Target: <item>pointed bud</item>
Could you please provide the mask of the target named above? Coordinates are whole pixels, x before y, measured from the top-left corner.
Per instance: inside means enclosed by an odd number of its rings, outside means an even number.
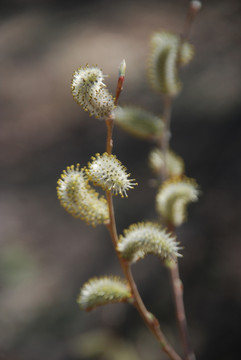
[[[126,67],[126,62],[124,58],[120,64],[119,69],[119,77],[125,77]]]
[[[194,0],[190,2],[190,8],[193,9],[191,10],[196,12],[199,11],[201,9],[202,5],[201,1],[195,0]]]
[[[123,59],[119,67],[119,75],[117,84],[115,100],[115,105],[117,105],[118,101],[120,95],[122,90],[123,90],[123,85],[125,78],[126,64],[125,59]]]

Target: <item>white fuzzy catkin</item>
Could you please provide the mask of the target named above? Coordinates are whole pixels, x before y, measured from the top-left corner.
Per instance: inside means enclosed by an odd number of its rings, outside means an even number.
[[[186,177],[174,177],[164,182],[157,193],[156,202],[157,211],[161,214],[164,219],[170,223],[175,226],[179,226],[186,220],[187,206],[190,202],[194,202],[198,200],[199,191],[197,183],[194,179],[190,179]]]
[[[159,148],[154,148],[149,154],[149,159],[148,157],[150,167],[155,173],[159,173],[163,170],[165,164],[166,167],[167,173],[169,177],[181,175],[184,173],[185,168],[183,159],[171,150],[169,149],[166,154],[166,165],[164,159],[164,155],[162,151],[161,152]]]
[[[90,186],[84,169],[81,169],[78,163],[76,167],[72,166],[66,168],[58,181],[57,190],[57,194],[61,204],[65,209],[67,211],[73,216],[81,219],[93,226],[107,222],[109,218],[108,208],[107,203],[103,196],[99,197],[99,194],[93,189]]]
[[[90,279],[87,283],[85,283],[81,289],[77,302],[83,310],[89,311],[98,306],[99,306],[111,303],[124,302],[128,301],[131,297],[131,293],[126,281],[118,277],[111,276],[107,277],[94,278]]]
[[[88,169],[85,171],[90,179],[95,185],[100,186],[105,190],[111,191],[114,195],[119,193],[123,198],[124,195],[127,196],[127,191],[137,185],[134,181],[134,179],[129,179],[130,174],[127,173],[126,169],[116,157],[115,155],[109,154],[105,152],[101,155],[96,153],[95,157],[92,157],[92,162],[88,164]]]
[[[115,106],[113,97],[108,91],[105,84],[103,82],[104,77],[101,70],[97,67],[87,67],[81,67],[74,72],[71,85],[72,90],[72,94],[77,103],[82,106],[85,111],[89,112],[90,115],[93,115],[97,118],[106,118],[110,115],[113,110]]]
[[[151,39],[151,50],[149,64],[149,74],[150,82],[152,86],[156,91],[169,95],[174,96],[180,91],[181,87],[181,83],[178,77],[178,63],[181,65],[187,64],[192,58],[194,53],[193,47],[190,43],[186,42],[181,42],[180,37],[174,34],[168,32],[162,31],[162,32],[154,34]]]
[[[178,244],[173,236],[168,233],[158,224],[150,222],[144,222],[131,225],[127,230],[124,230],[124,235],[120,237],[118,244],[118,250],[123,258],[128,261],[133,263],[142,258],[147,254],[153,254],[159,256],[163,260],[175,260],[176,257],[181,256],[179,253],[179,248]]]

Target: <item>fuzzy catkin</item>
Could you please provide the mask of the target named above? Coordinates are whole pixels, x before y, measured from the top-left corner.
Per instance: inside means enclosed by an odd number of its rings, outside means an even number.
[[[115,106],[113,97],[108,91],[105,84],[103,82],[104,77],[102,71],[97,67],[81,67],[74,72],[71,85],[72,94],[76,102],[86,111],[91,115],[93,115],[97,118],[106,118],[110,115],[113,110]]]
[[[174,152],[173,151],[169,149],[165,155],[165,159],[164,157],[164,153],[158,148],[153,148],[149,154],[148,160],[150,168],[156,173],[159,174],[164,168],[166,165],[166,170],[169,177],[178,176],[183,174],[185,170],[185,167],[183,159]]]
[[[89,311],[98,306],[99,306],[111,303],[124,302],[128,301],[131,297],[131,293],[126,281],[118,277],[112,276],[105,277],[95,278],[90,279],[87,283],[85,283],[81,289],[77,302],[83,310]]]
[[[128,261],[133,263],[137,261],[141,258],[148,254],[153,254],[159,256],[163,260],[173,260],[177,257],[182,255],[179,254],[179,247],[174,236],[172,236],[168,233],[158,224],[150,222],[144,222],[131,225],[128,229],[124,230],[124,235],[119,238],[118,246],[118,250],[123,258]]]
[[[143,109],[138,107],[128,105],[130,106],[117,107],[114,111],[115,118],[115,122],[127,132],[135,136],[146,139],[158,139],[163,133],[165,127],[162,119]]]
[[[129,179],[130,174],[127,173],[126,169],[118,159],[115,155],[109,154],[105,152],[101,155],[97,153],[94,158],[92,156],[92,162],[89,163],[86,172],[89,178],[95,185],[100,186],[105,190],[111,191],[114,195],[119,193],[122,197],[127,196],[127,191],[132,188],[138,183],[134,183],[134,179]]]
[[[88,224],[94,226],[105,223],[109,218],[107,202],[103,197],[104,196],[99,197],[99,194],[89,185],[87,177],[85,173],[85,169],[81,169],[78,163],[76,167],[72,165],[65,170],[58,181],[57,190],[57,194],[61,204],[65,209],[68,212],[74,217],[79,218],[83,220]]]
[[[185,177],[181,177],[177,176],[165,181],[162,185],[158,191],[156,199],[156,206],[157,210],[165,220],[175,226],[179,226],[186,220],[187,212],[187,207],[189,203],[197,201],[199,193],[198,186],[195,180]]]
[[[179,93],[181,89],[181,83],[178,77],[178,65],[184,65],[188,63],[192,59],[194,52],[193,47],[190,43],[186,42],[181,42],[181,38],[176,35],[165,31],[154,34],[151,39],[151,50],[149,62],[149,78],[153,89],[163,94],[173,96]]]

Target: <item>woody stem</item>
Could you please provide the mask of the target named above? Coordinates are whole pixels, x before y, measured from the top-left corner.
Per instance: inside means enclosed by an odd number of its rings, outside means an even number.
[[[146,308],[142,300],[133,277],[131,269],[130,264],[121,257],[117,249],[118,237],[116,226],[115,216],[114,212],[113,201],[111,191],[106,191],[106,195],[109,211],[109,221],[106,225],[111,237],[113,244],[115,250],[119,261],[126,279],[128,283],[131,290],[133,300],[133,304],[136,308],[146,325],[154,335],[160,343],[163,351],[168,355],[171,360],[182,360],[168,342],[161,330],[160,325],[158,321],[153,314],[150,313]],[[107,133],[106,150],[108,154],[112,154],[113,143],[112,139],[113,125],[113,117],[106,119]]]

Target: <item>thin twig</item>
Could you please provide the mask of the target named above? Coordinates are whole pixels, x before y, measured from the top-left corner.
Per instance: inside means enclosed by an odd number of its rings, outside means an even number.
[[[127,279],[131,289],[134,301],[134,305],[138,311],[143,320],[147,326],[151,331],[160,343],[162,347],[162,350],[168,355],[170,359],[175,360],[181,360],[181,357],[179,356],[168,342],[160,328],[160,326],[159,322],[152,313],[149,312],[146,308],[141,298],[133,278],[130,266],[128,263],[125,273]]]
[[[185,358],[188,360],[195,360],[195,355],[192,349],[190,341],[188,335],[187,323],[186,318],[184,305],[183,298],[183,285],[179,275],[179,269],[178,264],[177,262],[172,264],[169,268],[170,269],[171,281],[173,289],[175,303],[176,311],[177,323],[178,321],[180,335],[183,346],[185,353]]]
[[[160,175],[162,182],[166,180],[168,178],[167,165],[167,154],[169,149],[170,135],[171,134],[170,130],[170,126],[172,107],[172,97],[169,95],[163,95],[163,113],[164,131],[161,140],[161,144],[160,144],[162,152],[163,152],[163,162],[164,162],[162,170]]]
[[[183,286],[179,274],[178,260],[176,260],[176,263],[169,267],[171,278],[171,282],[175,304],[176,314],[180,336],[186,360],[195,360],[195,356],[190,343],[188,335],[186,316],[185,311],[183,299]],[[164,134],[163,134],[161,146],[162,152],[163,152],[164,164],[161,175],[162,181],[168,180],[167,161],[167,153],[169,148],[170,134],[170,127],[172,107],[172,98],[166,94],[163,98],[163,119],[165,126]],[[172,232],[174,228],[169,226],[169,231]]]
[[[183,30],[181,36],[184,40],[188,40],[193,23],[198,12],[201,8],[201,1],[190,1],[190,2],[184,25]]]
[[[106,148],[106,152],[109,154],[113,153],[112,152],[113,144],[112,136],[113,128],[113,116],[109,116],[105,121],[106,122],[107,130]]]
[[[179,271],[178,261],[172,264],[169,267],[173,292],[176,311],[176,316],[178,324],[181,339],[185,355],[185,360],[195,360],[195,355],[192,349],[188,334],[187,324],[185,311],[183,299],[183,285],[180,278]],[[162,149],[164,157],[164,168],[162,172],[162,179],[166,180],[168,177],[167,171],[166,156],[169,146],[170,134],[170,130],[171,112],[172,102],[170,97],[163,96],[163,103],[164,105],[163,114],[165,126],[165,132],[163,138],[162,145]],[[182,45],[184,41],[188,39],[190,34],[191,28],[196,15],[201,7],[201,2],[197,1],[190,1],[189,7],[180,39],[179,46],[179,54],[177,60],[177,67],[180,68],[180,50]],[[173,232],[173,226],[169,225],[168,227],[170,232]]]

